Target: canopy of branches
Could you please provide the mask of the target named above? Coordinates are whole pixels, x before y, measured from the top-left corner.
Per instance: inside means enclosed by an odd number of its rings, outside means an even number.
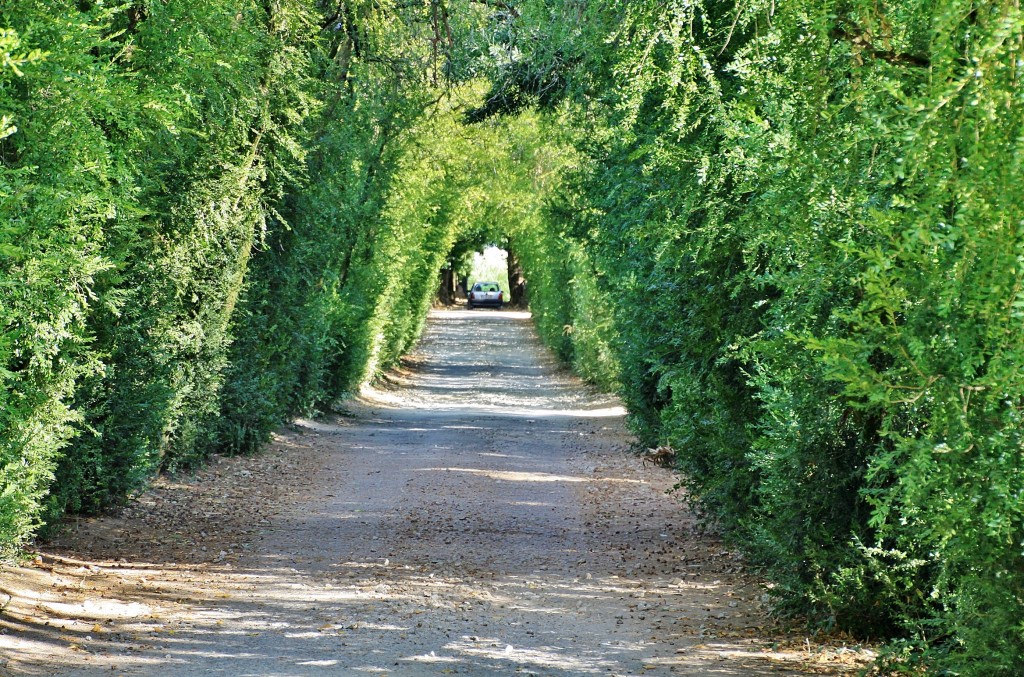
[[[553,350],[581,374],[622,394],[640,442],[673,447],[688,494],[770,579],[777,609],[815,625],[898,639],[892,657],[962,674],[1015,674],[1024,661],[1024,431],[1024,181],[1024,103],[1020,86],[1024,16],[1014,0],[757,0],[746,2],[531,0],[202,0],[125,3],[4,0],[0,5],[0,547],[8,555],[66,512],[93,512],[130,498],[160,469],[194,466],[215,451],[252,452],[283,420],[319,411],[395,362],[414,344],[437,289],[438,273],[487,243],[508,247],[523,264],[536,325]]]

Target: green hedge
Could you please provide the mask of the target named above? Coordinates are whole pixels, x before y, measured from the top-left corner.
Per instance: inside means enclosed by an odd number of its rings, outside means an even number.
[[[458,76],[455,43],[439,55],[426,26],[442,27],[430,6],[386,7],[370,2],[327,4],[296,0],[268,3],[249,0],[138,2],[110,7],[88,0],[61,7],[39,0],[0,2],[0,46],[5,51],[0,76],[0,328],[0,556],[10,556],[45,523],[56,524],[64,512],[95,512],[127,499],[161,469],[188,469],[215,451],[252,452],[283,420],[323,408],[393,362],[411,345],[424,318],[453,225],[439,215],[426,231],[400,211],[402,196],[391,189],[419,168],[403,159],[415,146],[416,126]],[[460,37],[486,16],[463,2],[462,11],[444,15],[445,34]]]
[[[566,196],[549,205],[546,232],[560,234],[533,265],[563,296],[543,302],[542,311],[570,330],[586,317],[565,292],[586,279],[611,308],[611,321],[596,324],[619,369],[619,386],[642,444],[672,444],[691,495],[769,577],[779,611],[879,638],[901,636],[931,647],[924,664],[965,674],[1015,674],[1024,662],[1022,414],[1022,190],[1020,178],[1024,115],[1019,83],[1024,17],[1015,3],[866,1],[715,3],[641,1],[626,3],[531,3],[507,29],[522,58],[494,65],[496,84],[476,118],[536,101],[570,129],[583,162],[565,177]],[[580,360],[570,341],[553,327],[544,332],[559,354]]]
[[[264,226],[265,213],[287,168],[301,159],[281,149],[289,123],[271,109],[297,99],[305,77],[303,59],[288,51],[305,37],[301,11],[284,3],[270,15],[259,3],[240,2],[173,2],[108,9],[98,2],[58,10],[46,2],[6,2],[0,16],[27,49],[39,49],[39,58],[6,75],[4,91],[17,131],[4,139],[3,174],[12,179],[3,192],[3,238],[15,247],[3,263],[5,360],[3,473],[0,540],[6,549],[24,539],[40,519],[42,498],[54,479],[44,511],[51,520],[66,510],[98,510],[140,488],[158,467],[189,466],[208,451],[230,342],[229,328],[251,252]]]
[[[138,491],[158,468],[187,468],[215,450],[250,451],[291,415],[316,412],[398,359],[417,337],[441,268],[479,243],[506,243],[523,263],[538,329],[559,355],[591,378],[619,388],[641,443],[674,446],[689,493],[773,582],[778,609],[818,624],[919,643],[931,669],[1010,675],[1024,662],[1022,559],[1022,242],[1020,67],[1024,18],[1014,2],[847,0],[737,3],[533,1],[504,12],[470,0],[392,6],[361,0],[326,6],[307,0],[132,3],[112,9],[86,0],[67,7],[31,0],[0,1],[0,393],[0,546],[7,555],[64,511],[97,511]],[[475,109],[478,84],[464,84],[487,72],[493,86]]]

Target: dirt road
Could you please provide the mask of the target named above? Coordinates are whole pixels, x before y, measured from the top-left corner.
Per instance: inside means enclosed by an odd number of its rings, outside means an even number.
[[[620,407],[560,370],[540,347],[525,313],[447,311],[433,313],[424,340],[407,369],[353,403],[348,413],[283,429],[267,453],[256,459],[220,459],[197,478],[166,479],[121,515],[83,522],[42,551],[36,564],[2,572],[0,672],[40,675],[589,675],[733,675],[838,674],[864,656],[856,652],[794,642],[768,627],[759,601],[763,592],[734,555],[699,529],[677,496],[667,495],[673,476],[630,455]]]

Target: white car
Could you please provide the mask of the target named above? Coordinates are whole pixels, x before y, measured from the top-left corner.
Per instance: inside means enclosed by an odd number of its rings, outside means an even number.
[[[468,293],[467,304],[469,309],[482,306],[488,306],[500,308],[504,304],[503,294],[497,282],[476,282]]]

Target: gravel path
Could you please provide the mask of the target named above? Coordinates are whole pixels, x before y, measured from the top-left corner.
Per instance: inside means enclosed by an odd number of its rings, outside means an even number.
[[[767,625],[758,601],[762,592],[735,555],[700,529],[670,490],[673,476],[628,454],[621,407],[560,370],[538,343],[527,314],[509,312],[434,311],[423,340],[407,367],[351,404],[348,413],[319,421],[299,421],[281,432],[263,459],[226,459],[193,481],[166,482],[122,515],[89,521],[44,550],[34,566],[4,570],[0,588],[10,598],[0,619],[0,672],[45,675],[671,675],[836,674],[850,668],[855,652],[795,644]]]

